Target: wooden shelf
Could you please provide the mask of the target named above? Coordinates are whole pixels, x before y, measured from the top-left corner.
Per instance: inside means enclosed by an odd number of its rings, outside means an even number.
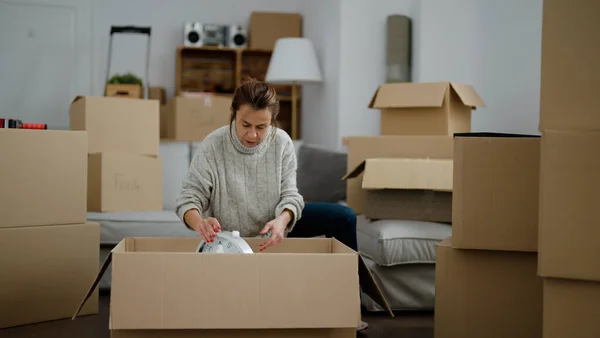
[[[214,47],[210,46],[198,47],[181,46],[177,49],[176,62],[176,95],[180,96],[185,92],[206,92],[226,94],[232,94],[236,88],[245,80],[249,78],[254,78],[258,80],[264,80],[268,67],[272,51],[261,49],[240,49],[225,47]],[[285,85],[275,85],[280,102],[280,113],[278,120],[280,127],[290,134],[292,138],[299,139],[300,135],[299,129],[300,121],[300,88],[298,88],[297,115],[297,135],[292,135],[291,109],[292,105],[292,87]]]

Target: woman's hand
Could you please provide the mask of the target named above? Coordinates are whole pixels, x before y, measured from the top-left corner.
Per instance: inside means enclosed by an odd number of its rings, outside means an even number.
[[[200,214],[197,209],[191,209],[186,211],[184,215],[184,220],[186,224],[193,230],[199,233],[203,237],[204,241],[208,242],[212,242],[213,238],[216,237],[216,232],[221,232],[221,227],[216,218],[210,217],[206,219],[202,218]]]
[[[194,230],[200,234],[206,242],[212,242],[215,237],[216,237],[216,233],[221,231],[221,226],[216,218],[211,217],[206,219],[201,218],[194,226]]]
[[[285,230],[290,222],[292,218],[292,213],[290,210],[286,209],[280,216],[273,220],[267,223],[265,227],[259,232],[262,234],[267,234],[270,230],[271,234],[269,240],[261,244],[260,245],[260,250],[261,252],[265,250],[269,247],[277,245],[284,241],[285,235]]]

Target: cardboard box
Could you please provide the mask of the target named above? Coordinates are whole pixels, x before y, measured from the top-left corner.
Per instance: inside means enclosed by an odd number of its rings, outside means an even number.
[[[540,200],[539,249],[539,275],[546,277],[567,278],[596,281],[600,281],[600,271],[597,260],[600,255],[600,247],[597,242],[600,237],[600,213],[598,206],[600,187],[600,158],[597,153],[600,148],[600,132],[545,131],[542,135],[541,148]]]
[[[113,153],[89,154],[88,185],[88,192],[87,207],[88,211],[105,212],[140,211],[163,211],[162,190],[162,159],[154,157]]]
[[[536,253],[528,252],[500,251],[458,249],[452,247],[451,237],[438,244],[436,252],[436,264],[434,334],[434,338],[499,337],[524,338],[542,338],[542,296],[543,290],[542,279],[536,275],[537,263]]]
[[[486,106],[472,86],[460,84],[453,82],[439,82],[437,83],[388,83],[380,85],[369,104],[369,108],[381,109],[381,135],[452,135],[456,133],[471,132],[471,113],[474,108]]]
[[[523,251],[537,251],[538,243],[540,147],[541,142],[539,136],[488,133],[455,134],[454,153],[454,186],[452,208],[453,244],[454,248]]]
[[[87,192],[87,133],[78,131],[33,130],[15,129],[0,129],[0,209],[0,227],[34,226],[60,224],[82,223],[86,221],[86,210],[85,203]]]
[[[214,332],[215,330],[115,330],[111,330],[111,338],[207,338],[348,338],[357,336],[356,329],[347,329],[255,329],[251,330],[235,329]]]
[[[160,105],[159,110],[160,117],[159,136],[161,141],[165,139],[166,139],[167,131],[167,110],[166,105]]]
[[[206,95],[202,97],[177,97],[170,99],[163,112],[164,116],[161,120],[163,124],[160,131],[164,130],[163,138],[172,141],[200,141],[211,132],[223,126],[229,125],[231,113],[231,103],[232,97],[229,95]]]
[[[22,325],[72,317],[73,309],[80,304],[82,298],[98,271],[99,263],[100,228],[98,223],[77,224],[31,227],[0,228],[0,266],[2,270],[0,277],[0,328]],[[79,314],[84,315],[98,313],[98,293],[94,292]]]
[[[105,268],[112,262],[110,330],[125,337],[148,337],[162,331],[185,336],[195,333],[210,337],[274,336],[274,330],[282,337],[301,329],[308,336],[329,334],[338,337],[355,337],[360,318],[359,275],[363,288],[375,283],[367,269],[368,283],[362,283],[362,273],[366,267],[357,253],[335,239],[315,238],[288,238],[281,244],[263,253],[258,253],[258,246],[266,239],[246,238],[256,254],[222,254],[196,253],[199,238],[156,238],[125,238],[110,253],[89,292],[94,291]]]
[[[362,188],[365,192],[364,215],[370,219],[392,219],[415,220],[437,222],[452,222],[452,207],[453,161],[448,159],[435,159],[387,158],[370,158],[365,160],[347,174],[343,179],[352,179],[358,177],[362,172]]]
[[[302,16],[298,13],[259,12],[252,12],[250,16],[249,29],[249,47],[253,49],[273,50],[276,42],[279,38],[290,37],[302,37]]]
[[[357,167],[363,161],[369,158],[410,158],[417,159],[422,158],[449,159],[453,159],[453,139],[449,136],[354,136],[345,138],[344,142],[347,146],[348,151],[347,166],[347,170]],[[347,198],[348,206],[358,214],[364,213],[365,192],[362,188],[362,174],[354,179],[347,180]]]
[[[596,17],[600,9],[600,2],[580,0],[569,1],[557,0],[543,0],[543,10],[541,55],[540,110],[540,131],[553,129],[592,130],[600,130],[600,116],[598,112],[600,105],[600,99],[597,82],[600,77],[600,68],[597,63],[600,58],[600,20]]]
[[[543,310],[543,338],[562,338],[566,337],[589,338],[595,338],[600,337],[600,325],[598,325],[598,318],[600,318],[600,304],[597,299],[600,299],[600,283],[561,279],[545,278],[543,282],[544,289],[543,292],[544,299]]]
[[[166,89],[161,87],[150,87],[149,94],[149,99],[154,100],[158,100],[160,104],[160,105],[164,105],[167,103],[166,94]]]
[[[88,153],[100,153],[104,152],[119,153],[125,153],[154,156],[158,156],[159,150],[159,103],[155,100],[148,100],[113,97],[103,97],[89,96],[85,97],[77,96],[70,106],[70,130],[84,130],[88,132],[89,142]]]
[[[105,88],[105,96],[110,97],[136,98],[144,98],[144,91],[142,85],[132,84],[107,84]]]

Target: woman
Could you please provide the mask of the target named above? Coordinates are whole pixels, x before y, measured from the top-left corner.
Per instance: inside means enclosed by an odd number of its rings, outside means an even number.
[[[305,203],[296,186],[296,173],[297,161],[292,140],[286,132],[277,128],[276,119],[279,112],[279,104],[274,87],[268,83],[252,80],[236,89],[232,102],[230,124],[216,130],[205,137],[196,153],[190,166],[188,175],[182,184],[182,190],[177,202],[177,213],[187,227],[199,233],[203,239],[210,242],[220,230],[238,230],[242,237],[269,236],[260,246],[260,252],[279,244],[287,237],[308,237],[319,236],[334,237],[353,249],[357,251],[356,228],[356,216],[350,208],[332,203]],[[359,329],[368,327],[365,322]]]

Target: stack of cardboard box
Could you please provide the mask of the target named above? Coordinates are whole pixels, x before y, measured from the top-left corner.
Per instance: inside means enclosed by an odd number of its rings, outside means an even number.
[[[452,204],[452,236],[438,245],[436,255],[435,338],[505,337],[524,338],[542,337],[542,281],[537,274],[537,247],[540,152],[540,136],[469,133],[454,135],[454,178]]]
[[[98,271],[100,224],[86,222],[87,164],[87,150],[88,140],[85,132],[75,131],[0,129],[0,249],[0,328],[66,318],[70,317]],[[97,293],[93,293],[81,314],[92,314],[98,311]]]
[[[600,76],[600,21],[597,16],[600,11],[600,2],[579,0],[569,1],[545,0],[543,12],[540,120],[542,136],[541,158],[539,272],[544,284],[543,332],[544,338],[567,337],[600,337],[600,264],[597,259],[600,255],[600,214],[599,210],[600,192],[600,95],[598,84]]]
[[[472,109],[484,104],[472,86],[444,82],[440,83],[393,83],[380,85],[370,104],[371,108],[381,109],[381,136],[361,137],[348,137],[345,142],[348,147],[348,166],[350,170],[344,179],[348,179],[347,189],[348,205],[358,214],[363,214],[370,219],[390,219],[413,220],[450,223],[452,219],[452,189],[453,145],[452,134],[470,131],[471,115]]]
[[[159,154],[159,101],[130,98],[90,96],[75,98],[70,107],[70,129],[87,131],[89,162],[87,170],[88,178],[87,211],[108,212],[162,210],[162,164]]]

